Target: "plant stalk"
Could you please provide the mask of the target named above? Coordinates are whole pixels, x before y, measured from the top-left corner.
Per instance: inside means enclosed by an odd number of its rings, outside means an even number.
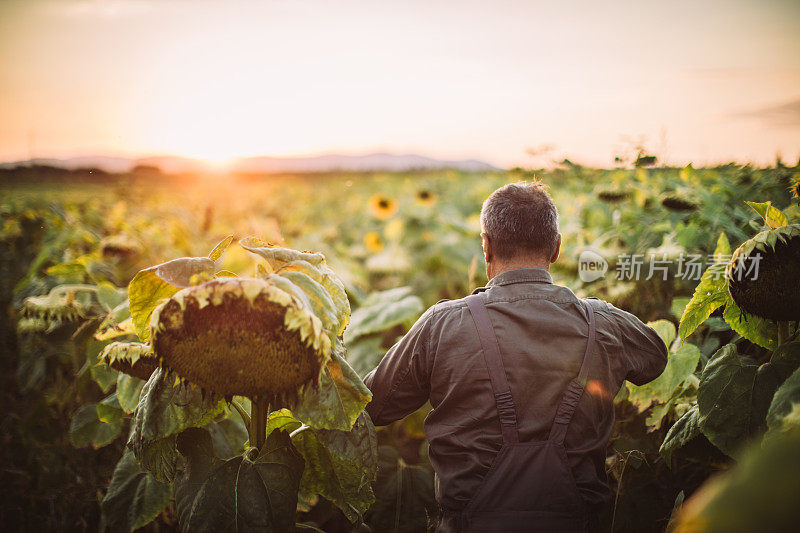
[[[266,424],[269,412],[269,403],[267,398],[263,396],[259,396],[251,399],[251,420],[250,431],[251,439],[251,446],[254,446],[260,450],[266,440]]]
[[[790,323],[787,321],[777,321],[777,345],[770,358],[770,361],[774,361],[776,357],[780,350],[781,345],[788,341],[790,336],[789,331]]]

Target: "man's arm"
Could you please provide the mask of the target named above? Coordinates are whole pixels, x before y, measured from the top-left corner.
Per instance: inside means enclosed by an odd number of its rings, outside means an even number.
[[[667,363],[668,351],[662,339],[654,329],[648,326],[632,314],[607,304],[616,322],[628,367],[628,372],[625,379],[636,385],[642,385],[656,379],[663,371]]]
[[[430,369],[428,362],[430,357],[428,332],[432,307],[416,322],[409,332],[388,351],[378,366],[365,377],[364,381],[374,396],[366,409],[375,425],[386,425],[402,418],[413,412],[424,404],[429,399]]]

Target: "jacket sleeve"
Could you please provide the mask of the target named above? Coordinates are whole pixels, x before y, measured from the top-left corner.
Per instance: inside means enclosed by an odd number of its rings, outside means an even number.
[[[366,409],[375,425],[387,425],[412,413],[428,401],[430,389],[429,344],[429,325],[432,307],[418,320],[406,335],[390,348],[378,366],[365,377],[365,383],[374,396]]]
[[[625,379],[636,385],[643,385],[659,377],[665,368],[668,356],[668,351],[662,339],[654,329],[648,326],[632,314],[607,304],[616,321],[628,370]]]

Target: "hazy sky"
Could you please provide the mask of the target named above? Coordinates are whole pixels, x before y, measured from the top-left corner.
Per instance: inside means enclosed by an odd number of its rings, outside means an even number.
[[[378,1],[0,0],[0,160],[93,154],[116,155],[174,154],[218,160],[238,156],[380,151],[413,152],[442,157],[478,157],[500,165],[541,163],[525,152],[532,147],[554,146],[545,159],[566,156],[581,162],[608,165],[616,153],[640,141],[669,162],[773,161],[777,152],[793,163],[800,155],[800,0],[470,1]]]

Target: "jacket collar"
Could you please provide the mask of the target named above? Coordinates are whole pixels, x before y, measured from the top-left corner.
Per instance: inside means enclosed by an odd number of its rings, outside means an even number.
[[[517,283],[534,282],[552,284],[552,277],[547,269],[537,268],[521,268],[504,271],[498,274],[487,283],[486,288],[497,286],[503,286]]]

